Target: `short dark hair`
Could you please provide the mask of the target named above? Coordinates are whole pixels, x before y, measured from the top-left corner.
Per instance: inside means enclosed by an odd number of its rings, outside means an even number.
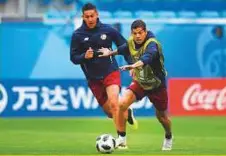
[[[83,13],[88,10],[96,10],[97,12],[96,6],[94,4],[90,3],[86,3],[82,8],[82,13]]]
[[[146,25],[144,21],[140,20],[136,20],[132,23],[131,28],[131,30],[138,28],[141,28],[146,31]]]

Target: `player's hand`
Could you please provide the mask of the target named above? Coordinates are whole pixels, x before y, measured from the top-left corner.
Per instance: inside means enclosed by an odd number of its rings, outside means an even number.
[[[120,69],[120,70],[125,71],[126,70],[130,70],[134,69],[133,65],[123,65],[125,66],[121,66]]]
[[[107,48],[103,48],[103,47],[97,51],[102,54],[98,55],[98,57],[106,57],[110,56],[111,52],[111,50]]]
[[[94,53],[92,48],[90,46],[89,48],[86,52],[85,55],[85,59],[90,59],[94,57]]]

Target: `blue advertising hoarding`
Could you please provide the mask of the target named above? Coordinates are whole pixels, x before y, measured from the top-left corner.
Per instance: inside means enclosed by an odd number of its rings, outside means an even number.
[[[64,117],[77,116],[105,116],[98,103],[94,97],[90,89],[88,88],[85,80],[64,80],[4,80],[0,82],[0,116],[5,117],[25,117],[30,116],[32,117],[43,116],[41,117],[48,116],[54,117],[59,116]],[[134,103],[133,106],[136,115],[143,116],[148,116],[154,114],[154,110],[152,105],[148,99],[144,98],[143,100]],[[126,88],[122,86],[122,94]]]

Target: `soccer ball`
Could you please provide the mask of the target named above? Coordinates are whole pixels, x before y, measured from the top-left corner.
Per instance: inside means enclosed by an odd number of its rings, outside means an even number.
[[[108,153],[108,154],[113,152],[115,148],[116,144],[115,138],[112,135],[108,134],[103,134],[99,136],[98,136],[96,140],[96,148],[98,152],[103,153]]]

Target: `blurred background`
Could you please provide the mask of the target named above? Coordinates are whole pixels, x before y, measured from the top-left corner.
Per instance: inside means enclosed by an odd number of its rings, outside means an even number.
[[[225,35],[226,29],[226,0],[220,0],[100,0],[0,0],[0,117],[74,117],[75,122],[82,119],[76,117],[84,117],[87,119],[92,119],[89,117],[105,117],[97,102],[88,88],[86,82],[84,75],[79,66],[73,65],[70,61],[70,41],[73,31],[80,26],[82,22],[81,15],[82,15],[81,8],[86,2],[90,2],[96,5],[99,12],[99,17],[102,22],[110,24],[123,34],[124,38],[128,38],[130,34],[130,25],[136,19],[141,19],[145,21],[149,30],[153,31],[157,39],[162,43],[165,60],[165,65],[168,72],[169,112],[174,119],[175,117],[175,123],[183,124],[184,122],[199,121],[198,125],[207,121],[212,121],[211,123],[219,123],[217,127],[226,128],[225,121],[225,117],[220,117],[213,121],[211,116],[226,116],[226,39]],[[152,105],[146,98],[133,104],[136,116],[143,117],[149,117],[154,116],[154,109]],[[222,153],[226,153],[225,149],[220,147],[226,144],[225,131],[218,132],[223,139],[215,142],[216,148],[212,146],[211,141],[208,148],[215,148],[211,151]],[[4,120],[0,122],[0,131],[4,129],[7,131],[18,121]],[[123,83],[122,92],[129,83],[131,79],[127,72],[122,72],[122,81]],[[120,66],[126,64],[123,57],[117,56],[117,60]],[[7,150],[1,150],[3,147],[11,145],[13,141],[5,145],[0,145],[0,153],[7,154]],[[211,133],[215,126],[209,126],[206,122],[206,127],[211,129],[207,133]],[[53,122],[40,120],[39,124],[52,125],[46,123]],[[26,126],[33,122],[32,118],[29,118],[29,122],[21,125]],[[197,116],[189,120],[183,116]],[[209,153],[208,149],[205,149],[203,153]],[[188,131],[186,135],[194,136]],[[197,133],[201,127],[203,126],[198,126]],[[187,150],[188,153],[192,153],[192,150]],[[15,153],[20,153],[15,148]],[[85,150],[79,153],[86,153]],[[206,130],[202,130],[198,135]],[[200,142],[204,142],[201,138]]]

